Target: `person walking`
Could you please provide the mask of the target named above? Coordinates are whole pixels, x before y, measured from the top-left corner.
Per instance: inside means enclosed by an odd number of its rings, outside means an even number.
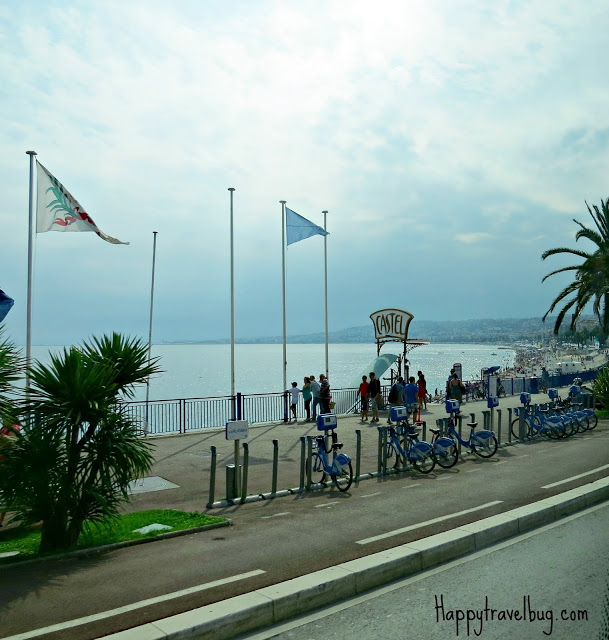
[[[315,422],[317,417],[317,407],[321,406],[320,391],[320,384],[315,379],[315,375],[309,376],[310,380],[310,384],[312,396],[312,404],[313,410],[312,421]]]
[[[418,387],[418,391],[417,398],[419,406],[419,410],[427,410],[427,394],[426,381],[423,374],[420,370],[418,373],[418,379],[417,383]]]
[[[302,394],[306,416],[305,422],[309,422],[311,419],[310,409],[312,396],[311,389],[311,382],[309,377],[304,377],[304,382],[302,390]]]
[[[388,399],[391,407],[404,406],[405,394],[404,381],[402,377],[399,377],[397,381],[392,386],[389,393]],[[391,411],[389,410],[387,422],[388,425],[392,425],[391,416]]]
[[[409,383],[405,387],[405,404],[407,411],[408,416],[412,415],[413,421],[414,423],[414,415],[416,412],[418,405],[417,397],[418,395],[418,387],[415,382],[415,379],[412,375],[409,379]]]
[[[300,390],[297,385],[297,382],[292,382],[291,389],[286,392],[290,394],[291,404],[291,415],[290,419],[287,423],[291,423],[293,418],[294,422],[297,423],[297,406]]]
[[[320,380],[320,397],[323,408],[324,413],[330,413],[330,400],[331,402],[330,386],[328,378],[324,374],[320,374],[319,378]]]
[[[372,418],[371,422],[379,422],[378,410],[382,399],[381,392],[381,386],[380,382],[376,377],[374,372],[370,372],[369,375],[370,382],[369,383],[367,396],[370,402],[370,407],[372,411]]]
[[[362,379],[359,388],[359,393],[361,408],[361,422],[368,421],[368,390],[369,384],[367,381],[367,376],[363,374]]]
[[[461,405],[462,401],[462,395],[463,385],[456,372],[453,371],[452,378],[449,383],[450,394],[450,398],[457,400]]]

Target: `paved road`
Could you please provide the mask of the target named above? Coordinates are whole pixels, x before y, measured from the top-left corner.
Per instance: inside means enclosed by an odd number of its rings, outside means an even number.
[[[609,637],[609,505],[602,505],[436,569],[373,591],[365,595],[268,630],[244,636],[250,640],[343,640],[347,638],[382,638],[386,640],[401,640],[410,636],[432,640],[475,637],[491,640],[538,640],[549,637],[559,640],[589,640]]]
[[[214,510],[235,520],[232,527],[83,558],[48,562],[0,569],[0,638],[95,614],[247,573],[244,577],[94,621],[58,633],[48,629],[42,637],[83,640],[199,606],[398,545],[526,504],[609,475],[609,424],[600,424],[596,430],[561,442],[542,441],[503,448],[492,460],[466,458],[451,470],[441,470],[427,477],[413,472],[361,482],[344,495],[334,489]],[[182,507],[202,510],[208,498],[193,479],[195,471],[185,463],[192,458],[198,466],[203,458],[194,454],[207,450],[212,433],[160,441],[156,473],[182,486],[178,489],[135,496],[131,508]],[[268,428],[263,426],[253,437],[261,440]],[[341,421],[343,432],[350,423]],[[567,483],[553,484],[571,478]]]

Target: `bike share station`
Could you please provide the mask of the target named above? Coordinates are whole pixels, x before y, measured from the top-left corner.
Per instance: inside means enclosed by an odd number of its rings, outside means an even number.
[[[227,441],[234,441],[234,464],[230,464],[226,466],[226,497],[230,500],[237,498],[240,492],[242,468],[240,464],[240,457],[239,446],[241,440],[247,440],[249,433],[248,420],[231,420],[226,423],[225,428],[225,436]],[[247,449],[247,444],[245,441],[244,446],[244,456],[246,455]],[[247,486],[247,477],[243,477],[243,482]]]

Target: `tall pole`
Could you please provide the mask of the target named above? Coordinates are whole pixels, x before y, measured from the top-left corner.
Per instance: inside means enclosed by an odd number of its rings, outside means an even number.
[[[150,304],[149,323],[148,346],[148,364],[150,364],[151,358],[152,333],[153,321],[154,288],[155,284],[155,273],[156,251],[157,232],[153,230],[153,241],[152,264],[151,285]],[[150,375],[147,379],[146,396],[146,414],[145,418],[146,422],[146,430],[148,427],[148,415],[150,383]]]
[[[285,250],[285,207],[286,201],[283,200],[279,202],[282,204],[282,288],[283,310],[283,391],[285,392],[287,388],[287,350],[286,346],[287,338],[286,307],[286,273]]]
[[[233,232],[233,194],[236,188],[229,188],[230,196],[230,278],[231,300],[231,366],[231,404],[232,408],[231,415],[232,420],[236,420],[235,391],[235,346],[234,323],[234,255]]]
[[[33,235],[34,231],[33,216],[33,187],[34,157],[38,154],[34,151],[26,151],[26,154],[30,156],[29,189],[29,213],[28,236],[28,258],[27,281],[26,327],[26,362],[27,366],[25,383],[26,389],[29,389],[29,366],[31,363],[31,337],[32,315],[32,294],[33,260]]]
[[[325,290],[325,363],[326,377],[329,378],[329,345],[328,322],[328,286],[327,263],[327,234],[324,237],[324,268]],[[324,217],[324,230],[327,231],[327,220],[326,218],[328,211],[323,211]]]

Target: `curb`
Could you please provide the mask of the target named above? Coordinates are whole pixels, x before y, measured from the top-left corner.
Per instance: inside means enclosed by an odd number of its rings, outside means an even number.
[[[212,640],[226,640],[257,629],[265,628],[396,580],[439,565],[459,557],[547,524],[596,504],[609,500],[609,476],[555,496],[397,547],[231,598],[104,637],[100,640],[180,640],[193,637]]]
[[[234,521],[227,519],[226,521],[175,531],[157,534],[156,536],[119,542],[101,546],[87,548],[61,554],[56,554],[7,563],[0,563],[0,570],[7,568],[11,568],[41,562],[52,560],[66,560],[84,556],[93,555],[122,548],[155,542],[161,540],[187,535],[218,528],[232,525]]]

